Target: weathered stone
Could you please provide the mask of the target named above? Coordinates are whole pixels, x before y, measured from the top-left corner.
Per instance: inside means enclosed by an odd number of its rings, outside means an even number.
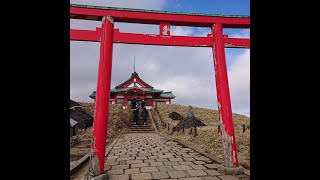
[[[150,165],[147,163],[139,163],[137,164],[132,164],[130,165],[132,169],[133,168],[142,167],[146,167]]]
[[[195,155],[186,154],[181,155],[184,157],[193,157]]]
[[[174,170],[172,166],[158,166],[157,169],[158,167],[159,171],[173,171]]]
[[[205,171],[201,170],[187,170],[187,171],[190,175],[191,176],[206,176],[207,174]]]
[[[123,174],[124,170],[122,169],[113,169],[115,170],[112,169],[108,171],[109,176],[110,175],[115,174]]]
[[[201,177],[205,180],[222,180],[218,178],[214,176],[215,177],[209,176],[211,177]]]
[[[151,167],[141,167],[140,171],[141,169],[141,172],[155,172],[160,171],[156,168],[158,167],[153,166]]]
[[[186,161],[196,161],[194,158],[190,157],[184,157],[183,159]]]
[[[131,156],[127,154],[125,155],[121,155],[120,158],[127,158]]]
[[[205,162],[201,161],[193,161],[193,163],[198,164],[207,164]]]
[[[240,179],[230,175],[224,175],[222,176],[218,176],[220,179],[225,180],[240,180]]]
[[[152,172],[152,175],[154,179],[159,179],[170,178],[167,172],[162,171],[160,172]]]
[[[210,159],[203,156],[194,156],[194,159],[199,160],[206,161],[210,161]]]
[[[193,165],[195,164],[191,161],[181,161],[177,163],[180,163],[178,164],[185,165]]]
[[[116,169],[128,169],[129,167],[129,165],[115,165],[114,166],[113,165],[111,169],[113,170]]]
[[[119,156],[109,156],[105,159],[115,159],[119,158]]]
[[[205,166],[201,165],[189,165],[194,169],[207,169]]]
[[[171,166],[175,165],[179,165],[180,164],[176,161],[172,161],[174,162],[164,162],[163,161],[164,165],[168,166],[166,165],[171,165]]]
[[[139,153],[138,156],[141,157],[151,156],[153,154],[147,153]]]
[[[132,164],[143,163],[143,161],[141,160],[129,160],[128,159],[127,164]]]
[[[140,173],[140,172],[139,168],[133,168],[129,169],[125,169],[125,174],[131,174],[136,173]]]
[[[158,159],[158,157],[156,156],[148,156],[148,159]]]
[[[136,160],[143,160],[148,159],[146,156],[144,157],[136,157]]]
[[[174,156],[172,155],[158,155],[159,160],[160,159],[165,158],[174,158]]]
[[[214,176],[220,175],[222,174],[217,171],[213,169],[207,169],[203,171],[207,172],[209,175]]]
[[[181,178],[178,180],[204,180],[202,178],[198,177],[190,177],[186,178]]]
[[[222,166],[221,164],[205,164],[203,165],[210,169],[216,169]]]
[[[172,156],[177,154],[175,153],[163,153],[166,155],[171,155]]]
[[[105,170],[107,170],[107,171],[111,169],[111,166],[107,165],[105,165]]]
[[[154,159],[158,162],[166,162],[170,160],[167,159]]]
[[[131,180],[142,180],[149,179],[153,179],[151,173],[138,173],[136,174],[131,174],[130,177],[131,175]]]
[[[183,161],[183,159],[181,158],[169,158],[169,161]]]
[[[172,167],[176,170],[191,170],[192,168],[190,166],[186,165],[180,165],[176,166],[174,166]]]
[[[147,159],[142,161],[146,162],[144,163],[151,162],[155,162],[156,159]]]
[[[129,180],[129,176],[126,174],[122,175],[111,175],[109,176],[109,180]]]
[[[150,166],[163,166],[164,165],[163,162],[150,162]]]
[[[184,171],[169,171],[168,173],[171,178],[181,178],[186,177],[186,175]]]
[[[115,159],[107,159],[105,162],[106,165],[110,165],[110,166],[114,165],[118,165],[119,163],[119,161],[115,161]]]

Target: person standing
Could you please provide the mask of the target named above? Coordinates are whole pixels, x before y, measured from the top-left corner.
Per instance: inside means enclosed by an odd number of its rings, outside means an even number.
[[[139,100],[138,107],[138,121],[142,119],[142,108],[143,110],[142,105],[141,100],[140,102]],[[138,122],[137,121],[137,123],[138,123]]]
[[[134,125],[137,125],[138,117],[138,102],[137,104],[136,99],[133,99],[131,106],[131,107],[133,111],[133,119]]]
[[[131,104],[131,109],[135,109],[136,107],[136,99],[134,99],[136,98],[132,99]]]
[[[142,113],[142,117],[143,119],[144,125],[145,127],[147,123],[148,111],[145,106],[144,108],[143,106]]]

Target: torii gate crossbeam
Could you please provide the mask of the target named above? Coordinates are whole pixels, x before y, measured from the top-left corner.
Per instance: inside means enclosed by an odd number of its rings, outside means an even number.
[[[234,129],[227,73],[225,53],[225,48],[250,48],[250,39],[240,38],[231,38],[223,34],[223,28],[250,28],[250,16],[215,15],[188,13],[180,13],[135,9],[92,6],[71,4],[70,9],[70,18],[98,21],[102,21],[102,27],[95,30],[82,30],[70,29],[70,40],[100,42],[100,54],[96,99],[96,107],[94,119],[93,141],[92,148],[94,156],[93,159],[97,160],[95,168],[93,169],[95,176],[104,172],[106,140],[108,121],[110,90],[112,63],[112,55],[113,43],[137,44],[152,45],[177,46],[206,47],[212,47],[214,63],[217,93],[219,117],[221,125],[221,134],[224,153],[224,165],[227,167],[238,167],[238,162]],[[150,34],[122,33],[118,29],[114,29],[114,22],[119,22],[149,24],[155,24],[159,25],[159,34]],[[208,34],[207,37],[175,36],[170,36],[170,25],[202,27],[212,27],[212,34]]]

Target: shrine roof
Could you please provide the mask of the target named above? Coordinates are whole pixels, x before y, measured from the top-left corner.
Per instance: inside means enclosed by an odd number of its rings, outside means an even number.
[[[131,77],[129,79],[122,83],[116,86],[115,89],[117,89],[121,87],[123,85],[129,82],[130,80],[131,82],[131,79],[135,77],[139,79],[140,81],[148,86],[150,86],[152,88],[154,87],[150,85],[144,81],[139,77],[138,73],[134,72],[135,73],[132,73]]]
[[[160,97],[169,98],[174,98],[177,96],[174,96],[172,92],[162,92],[160,96]]]

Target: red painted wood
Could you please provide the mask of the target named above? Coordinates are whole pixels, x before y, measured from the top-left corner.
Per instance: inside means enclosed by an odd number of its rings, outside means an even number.
[[[101,32],[101,28],[97,28],[96,31],[90,30],[82,30],[70,29],[70,40],[84,41],[88,41],[99,42],[100,40]]]
[[[95,139],[94,143],[92,147],[96,154],[99,160],[100,173],[104,172],[105,153],[106,143],[106,139],[108,123],[109,102],[110,96],[110,85],[111,81],[112,61],[113,39],[113,33],[114,25],[113,21],[111,17],[106,17],[102,22],[102,31],[100,47],[100,58],[98,72],[98,76],[96,100],[95,114],[93,135],[93,139]]]
[[[250,39],[246,38],[223,38],[224,46],[227,48],[250,48]]]
[[[136,84],[137,83],[144,88],[151,88],[151,87],[142,82],[139,78],[136,78],[136,82],[133,81],[133,80],[135,77],[131,78],[130,79],[127,83],[126,83],[121,86],[120,87],[120,88],[124,88],[128,87],[131,83],[134,83],[135,86]]]
[[[211,27],[215,23],[221,23],[224,28],[250,28],[250,18],[244,17],[231,17],[209,16],[190,15],[176,14],[165,14],[149,12],[143,12],[120,10],[113,10],[101,9],[78,7],[74,7],[70,6],[70,18],[77,19],[81,19],[100,20],[104,16],[112,16],[116,22],[138,23],[147,24],[159,24],[163,22],[171,23],[171,25],[182,26],[208,27]]]
[[[213,32],[215,39],[214,47],[213,48],[214,62],[215,74],[217,94],[218,106],[219,114],[225,129],[226,134],[227,132],[227,137],[222,136],[222,142],[227,141],[231,141],[232,145],[232,150],[230,155],[230,159],[225,159],[228,163],[233,162],[233,167],[238,167],[238,161],[236,145],[235,137],[234,128],[232,117],[232,113],[229,88],[228,82],[227,69],[225,53],[224,43],[222,35],[223,35],[222,24],[215,24],[213,27]],[[229,152],[225,150],[229,147],[223,147],[225,152]],[[229,139],[230,136],[232,140]],[[225,146],[225,143],[222,144]]]
[[[118,29],[115,29],[114,36],[114,43],[138,44],[153,45],[175,46],[187,46],[208,47],[212,47],[213,45],[213,37],[203,37],[173,36],[164,36],[148,34],[123,33],[121,31],[120,33]]]
[[[154,95],[152,95],[152,107],[154,107]]]
[[[208,47],[212,47],[214,42],[212,33],[207,36],[209,37],[175,36],[165,36],[146,34],[126,33],[122,33],[117,29],[115,29],[113,39],[114,43],[137,44],[154,45],[177,46],[185,46]],[[85,41],[91,41],[98,42],[100,38],[101,28],[97,28],[96,31],[88,30],[80,30],[70,29],[70,40]],[[250,39],[242,38],[229,38],[225,35],[224,42],[226,48],[250,48]],[[150,87],[142,83],[138,78],[137,81],[141,86],[149,88]],[[134,81],[131,81],[121,87],[126,87]]]

